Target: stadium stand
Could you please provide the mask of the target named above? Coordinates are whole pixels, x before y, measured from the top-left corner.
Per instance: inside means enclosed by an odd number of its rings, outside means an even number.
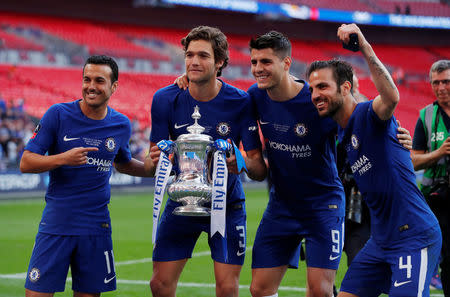
[[[0,12],[0,75],[1,95],[9,106],[14,106],[17,100],[22,100],[25,111],[35,118],[40,118],[50,105],[58,102],[71,100],[81,97],[80,88],[80,67],[89,54],[105,54],[114,56],[117,60],[120,68],[120,87],[111,100],[111,106],[127,115],[139,127],[150,127],[150,109],[152,96],[156,90],[171,83],[184,70],[183,53],[180,42],[189,30],[108,23],[23,14]],[[397,114],[404,126],[413,132],[418,109],[431,101],[433,97],[429,89],[428,80],[428,71],[431,63],[439,59],[450,58],[450,48],[446,46],[416,46],[408,45],[374,44],[375,49],[380,58],[392,72],[401,69],[405,74],[405,80],[399,87],[402,98]],[[293,47],[292,55],[294,59],[293,73],[302,79],[307,64],[315,60],[340,58],[351,62],[360,79],[361,91],[371,99],[377,94],[368,76],[368,72],[361,56],[351,54],[336,41],[291,39]],[[230,46],[230,65],[224,72],[225,79],[240,88],[246,89],[254,82],[250,74],[248,42],[252,35],[227,34]],[[367,1],[290,1],[294,4],[314,5],[337,9],[358,9],[370,11],[382,9]]]
[[[36,44],[24,38],[19,37],[14,34],[11,34],[5,31],[0,29],[0,39],[2,42],[0,43],[0,47],[7,48],[18,49],[26,50],[41,51],[45,49],[42,45]]]
[[[442,3],[438,1],[390,1],[386,0],[374,1],[370,1],[379,8],[380,12],[385,13],[390,13],[409,14],[413,15],[436,16],[450,16],[450,5]]]
[[[90,54],[95,54],[102,53],[118,57],[123,57],[144,58],[152,60],[168,60],[170,58],[152,50],[135,44],[123,38],[112,32],[104,24],[103,26],[84,21],[42,17],[36,16],[32,16],[5,14],[0,14],[0,24],[4,25],[6,24],[18,27],[32,27],[59,38],[63,40],[67,40],[80,45],[86,46]]]
[[[292,0],[288,1],[280,0],[269,0],[265,2],[282,3],[286,3],[286,2],[297,5],[305,5],[310,7],[325,8],[341,10],[354,11],[356,10],[361,11],[373,11],[373,8],[369,5],[362,1],[356,0],[341,1],[325,0]]]
[[[450,16],[450,6],[438,0],[409,1],[393,0],[348,0],[344,1],[322,0],[292,0],[288,1],[282,0],[266,0],[266,2],[279,3],[287,3],[298,5],[305,5],[311,7],[323,8],[350,11],[364,11],[374,13],[401,14],[406,14],[428,16]]]
[[[111,26],[110,28],[120,35],[123,35],[134,40],[138,39],[143,40],[152,40],[158,43],[167,43],[179,49],[181,45],[181,40],[188,32],[188,30],[179,30],[160,28],[136,27],[119,25],[121,26]],[[230,46],[229,50],[230,54],[230,61],[235,64],[242,65],[247,65],[249,60],[249,55],[241,51],[243,40],[239,37],[234,37],[228,36]],[[248,52],[248,41],[245,41],[246,46],[245,48]]]

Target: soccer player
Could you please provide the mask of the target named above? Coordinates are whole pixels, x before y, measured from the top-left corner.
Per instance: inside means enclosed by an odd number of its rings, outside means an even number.
[[[257,82],[248,91],[256,108],[268,155],[269,173],[273,183],[271,187],[269,203],[257,232],[253,248],[251,293],[253,297],[277,296],[277,290],[288,267],[297,268],[300,254],[300,243],[305,237],[306,243],[308,294],[312,296],[332,296],[336,270],[339,265],[343,242],[344,200],[344,191],[337,173],[335,141],[338,126],[332,120],[320,118],[311,100],[308,84],[291,76],[289,72],[291,61],[291,45],[288,39],[279,32],[271,31],[250,42],[252,72]],[[411,139],[408,132],[402,128],[400,132],[399,141],[410,143]],[[175,80],[179,87],[185,87],[187,80],[182,76]]]
[[[75,297],[100,296],[100,292],[115,290],[116,280],[111,233],[111,223],[108,208],[110,197],[110,188],[109,181],[113,165],[119,172],[139,176],[148,176],[142,162],[132,158],[128,145],[132,128],[128,118],[108,106],[108,101],[118,86],[118,66],[112,58],[105,56],[92,56],[87,59],[83,69],[82,99],[67,103],[56,104],[49,108],[36,128],[34,134],[26,146],[20,164],[21,171],[25,173],[37,173],[49,171],[50,181],[45,198],[46,202],[29,265],[25,287],[27,297],[53,296],[54,292],[64,291],[69,265],[72,273],[72,287]]]
[[[437,262],[441,246],[441,235],[437,220],[429,208],[416,184],[414,172],[409,151],[402,147],[396,140],[397,125],[393,113],[399,101],[399,93],[390,75],[378,58],[358,27],[354,24],[339,26],[337,35],[343,42],[348,43],[350,34],[357,34],[361,53],[367,62],[375,85],[380,95],[372,101],[357,103],[351,92],[353,71],[348,63],[336,60],[326,61],[317,61],[311,64],[307,72],[313,102],[321,116],[333,118],[339,125],[339,138],[346,150],[354,177],[370,211],[371,217],[371,236],[367,243],[354,259],[341,285],[340,297],[353,296],[379,296],[382,292],[394,296],[429,296],[429,286],[433,270]]]
[[[186,91],[175,85],[171,85],[156,92],[153,99],[151,112],[152,124],[150,156],[145,160],[146,168],[154,173],[161,153],[156,145],[159,141],[169,139],[175,140],[179,136],[187,133],[187,127],[193,123],[191,116],[196,105],[202,115],[198,122],[213,139],[230,139],[238,144],[241,140],[247,154],[246,163],[250,178],[262,181],[266,175],[266,168],[262,156],[256,120],[253,118],[251,102],[248,94],[218,79],[228,60],[228,44],[225,36],[219,29],[205,26],[193,28],[181,42],[184,48],[186,72],[189,82]],[[221,297],[238,295],[240,273],[245,256],[246,230],[245,198],[241,182],[238,175],[235,155],[227,157],[228,173],[226,217],[226,237],[223,238],[217,233],[210,237],[210,217],[189,217],[173,215],[172,210],[181,204],[168,199],[159,224],[153,254],[153,273],[150,285],[153,296],[162,297],[174,297],[178,280],[187,261],[191,257],[194,246],[202,231],[208,233],[208,240],[214,265],[216,284],[216,295]]]
[[[273,182],[270,192],[270,199],[257,232],[253,248],[251,294],[255,297],[268,296],[275,297],[282,279],[288,267],[298,267],[301,240],[305,238],[308,291],[309,296],[332,296],[336,270],[339,265],[342,251],[344,220],[344,191],[337,173],[335,141],[337,126],[331,119],[320,118],[310,99],[309,85],[305,81],[294,78],[289,72],[291,64],[291,45],[288,39],[279,32],[272,31],[250,41],[251,59],[251,70],[257,82],[248,91],[258,111],[259,122],[265,141],[269,166],[269,173]]]

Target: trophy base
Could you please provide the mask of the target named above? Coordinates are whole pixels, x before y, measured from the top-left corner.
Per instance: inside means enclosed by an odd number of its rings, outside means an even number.
[[[176,208],[173,210],[173,214],[183,216],[210,216],[210,209],[204,207],[193,205],[188,205],[184,206],[180,206]]]

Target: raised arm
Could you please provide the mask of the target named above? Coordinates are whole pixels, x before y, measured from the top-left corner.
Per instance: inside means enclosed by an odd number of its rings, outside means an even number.
[[[355,33],[357,34],[361,52],[367,62],[374,83],[379,94],[374,100],[373,105],[373,109],[381,120],[386,120],[391,118],[399,101],[399,93],[390,74],[378,58],[371,46],[365,38],[360,29],[354,24],[344,24],[339,27],[337,35],[343,42],[348,43],[350,38],[350,34]]]
[[[96,151],[99,149],[95,147],[77,147],[62,153],[54,155],[42,155],[25,150],[22,156],[20,164],[20,168],[21,172],[26,173],[39,173],[44,172],[55,169],[59,167],[64,165],[75,166],[86,164],[88,152],[92,151]]]

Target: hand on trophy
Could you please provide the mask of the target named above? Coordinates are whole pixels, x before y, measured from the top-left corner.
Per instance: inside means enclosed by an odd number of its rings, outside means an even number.
[[[228,171],[229,173],[238,174],[240,173],[238,167],[236,156],[234,151],[231,139],[227,139],[227,142],[230,146],[230,148],[227,152],[226,156],[227,156],[226,160]]]
[[[162,151],[163,151],[169,155],[173,154],[173,142],[168,140],[163,140],[159,142],[158,141],[157,145],[151,147],[149,154],[149,156],[151,160],[154,164],[158,164],[160,158],[161,152]]]
[[[152,146],[150,150],[149,155],[153,163],[157,164],[158,163],[161,152],[158,146]]]

